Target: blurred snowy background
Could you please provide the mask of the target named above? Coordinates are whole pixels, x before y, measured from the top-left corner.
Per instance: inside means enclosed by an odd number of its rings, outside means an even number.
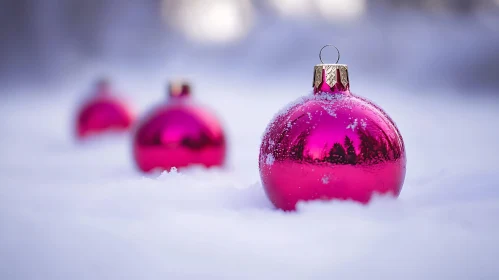
[[[167,0],[0,0],[0,279],[334,279],[498,279],[499,248],[499,128],[499,1],[493,0]],[[329,42],[342,50],[341,62],[349,65],[352,90],[382,106],[397,123],[406,143],[408,162],[406,180],[399,200],[376,199],[368,208],[347,202],[311,203],[301,205],[297,213],[283,213],[273,209],[264,194],[259,179],[257,160],[261,134],[274,113],[291,101],[310,92],[313,66],[318,63],[318,50]],[[217,111],[228,133],[230,144],[229,166],[222,170],[191,169],[185,172],[146,176],[138,173],[131,160],[129,139],[111,135],[82,145],[73,140],[72,127],[75,110],[95,79],[101,75],[109,76],[123,95],[132,100],[140,114],[165,98],[165,85],[169,78],[186,77],[193,81],[196,99]],[[333,62],[335,53],[324,53],[325,60]]]

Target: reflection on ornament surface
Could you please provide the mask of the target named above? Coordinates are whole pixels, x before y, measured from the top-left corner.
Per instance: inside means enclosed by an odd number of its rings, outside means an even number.
[[[275,206],[284,210],[294,210],[298,201],[325,199],[353,200],[363,203],[369,202],[373,193],[399,195],[404,181],[406,166],[405,147],[401,136],[393,121],[379,107],[368,101],[350,93],[348,78],[343,75],[343,83],[341,73],[347,74],[346,69],[336,69],[327,75],[325,70],[329,67],[323,67],[322,74],[314,83],[314,95],[303,98],[280,113],[276,117],[269,125],[263,139],[260,150],[259,163],[260,173],[266,193]],[[332,86],[326,82],[331,80],[331,74],[335,79]]]
[[[152,111],[150,115],[145,118],[138,127],[134,137],[133,147],[136,164],[142,171],[147,172],[157,169],[164,170],[169,170],[173,167],[180,168],[198,164],[206,167],[221,166],[225,163],[226,147],[225,136],[222,128],[216,117],[206,109],[192,102],[190,95],[190,88],[186,86],[177,87],[171,85],[169,101]]]
[[[76,130],[77,137],[81,139],[87,138],[89,136],[106,132],[116,131],[120,132],[129,130],[134,120],[134,115],[127,104],[122,100],[112,94],[110,88],[108,81],[99,81],[96,87],[95,94],[91,99],[84,104],[79,112],[77,117]]]

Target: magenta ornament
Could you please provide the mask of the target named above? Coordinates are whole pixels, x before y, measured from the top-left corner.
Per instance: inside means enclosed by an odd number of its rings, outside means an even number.
[[[207,167],[220,166],[224,165],[226,154],[226,142],[223,129],[215,115],[192,100],[190,87],[187,83],[175,84],[170,85],[168,101],[156,108],[141,121],[135,133],[133,141],[133,152],[135,161],[139,169],[145,173],[156,169],[169,171],[172,167],[181,168],[193,165],[201,165]]]
[[[91,136],[111,132],[123,132],[129,130],[134,120],[134,114],[127,102],[113,93],[109,82],[103,79],[99,81],[95,87],[93,94],[83,105],[78,112],[76,122],[76,135],[78,139],[85,139]]]
[[[372,102],[351,93],[347,65],[337,64],[319,64],[314,67],[313,95],[301,98],[277,114],[267,127],[260,147],[259,168],[262,181],[267,196],[275,206],[283,210],[294,210],[298,201],[323,200],[352,200],[366,205],[374,194],[399,196],[404,181],[406,169],[406,159],[404,143],[401,135],[395,124],[383,110]]]

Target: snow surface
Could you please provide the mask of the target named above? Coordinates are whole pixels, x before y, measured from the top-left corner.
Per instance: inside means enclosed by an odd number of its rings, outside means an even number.
[[[82,144],[74,142],[70,130],[76,96],[64,94],[71,91],[60,89],[61,94],[51,96],[46,94],[3,97],[0,104],[0,279],[335,279],[497,279],[499,275],[499,169],[498,102],[476,99],[460,100],[452,95],[436,97],[430,92],[401,95],[399,90],[369,92],[370,87],[356,84],[356,93],[372,99],[387,111],[398,124],[407,148],[408,166],[405,184],[398,200],[379,198],[366,207],[350,202],[317,202],[300,204],[297,213],[285,213],[275,210],[267,199],[261,185],[258,170],[258,153],[261,136],[272,116],[292,100],[308,92],[289,88],[281,94],[263,94],[279,90],[271,88],[231,95],[223,92],[224,85],[203,88],[208,94],[197,98],[217,111],[225,126],[230,140],[230,158],[228,168],[207,170],[198,167],[181,173],[175,172],[144,176],[136,170],[131,159],[129,138],[114,135]],[[161,92],[147,95],[139,92],[131,98],[143,109],[162,98]]]

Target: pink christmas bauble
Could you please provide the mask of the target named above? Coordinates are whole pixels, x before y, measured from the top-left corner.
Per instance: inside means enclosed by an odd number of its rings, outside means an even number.
[[[301,99],[279,113],[269,125],[264,135],[260,150],[259,161],[260,174],[266,194],[275,206],[284,210],[294,210],[298,201],[339,199],[356,201],[364,204],[369,202],[373,194],[390,194],[398,197],[402,187],[406,170],[406,159],[403,139],[395,124],[383,110],[366,99],[354,95],[350,92],[347,66],[338,64],[320,64],[315,67],[314,78],[314,94]]]
[[[106,132],[115,131],[121,132],[129,130],[134,120],[134,115],[128,104],[123,100],[112,94],[108,81],[103,80],[98,83],[93,96],[86,102],[83,105],[79,111],[77,116],[76,127],[76,134],[78,138],[83,139],[89,136]]]
[[[155,109],[140,123],[135,133],[133,143],[133,150],[135,162],[140,170],[147,172],[157,169],[164,170],[169,170],[173,167],[180,168],[195,165],[201,165],[206,167],[221,166],[225,163],[226,149],[226,143],[223,129],[217,119],[211,112],[192,101],[190,95],[190,88],[187,84],[179,85],[175,84],[171,87],[168,101]]]

